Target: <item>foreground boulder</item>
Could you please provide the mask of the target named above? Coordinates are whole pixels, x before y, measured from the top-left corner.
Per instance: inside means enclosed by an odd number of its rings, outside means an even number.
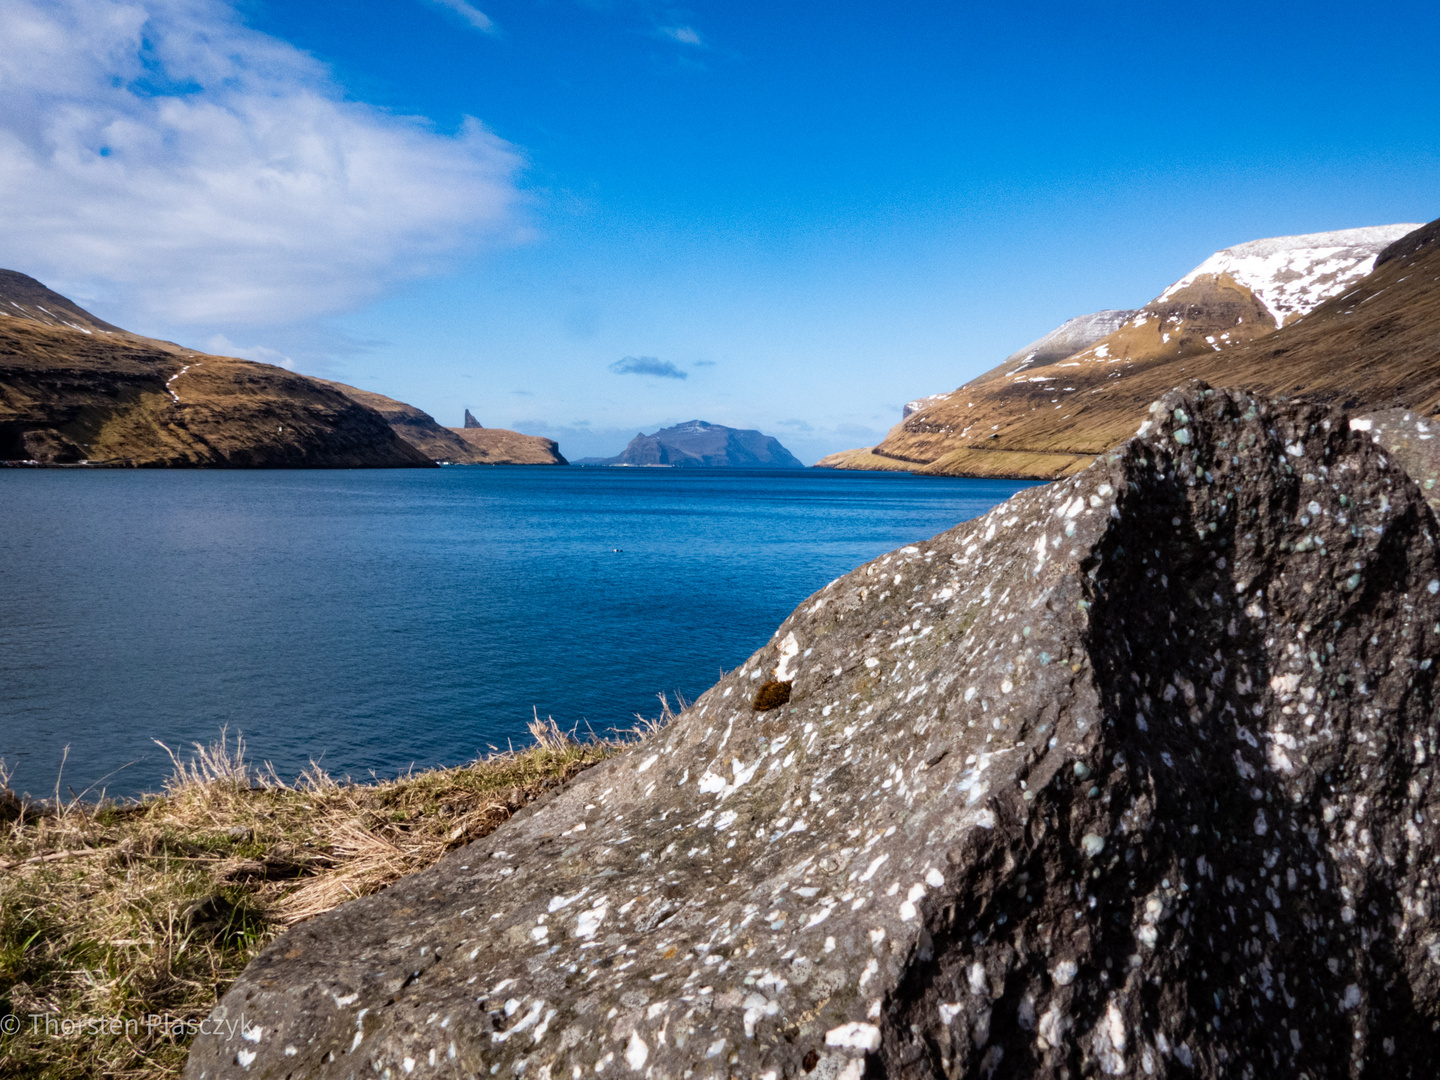
[[[1440,930],[1436,918],[1435,668],[1440,622],[1436,521],[1411,479],[1338,411],[1199,388],[1158,401],[1140,434],[1070,480],[1024,492],[983,517],[865,565],[807,600],[764,648],[638,749],[587,772],[553,797],[426,871],[293,929],[259,957],[216,1009],[217,1031],[195,1043],[187,1076],[749,1077],[1432,1077],[1440,1052]],[[768,682],[790,683],[785,703],[757,713],[751,703]]]

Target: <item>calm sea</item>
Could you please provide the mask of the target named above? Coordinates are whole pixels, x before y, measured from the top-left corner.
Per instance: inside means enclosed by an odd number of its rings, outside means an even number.
[[[605,731],[659,713],[658,692],[692,699],[754,651],[801,600],[840,574],[893,547],[933,535],[1000,502],[1025,484],[856,473],[455,467],[425,471],[0,471],[0,753],[20,790],[51,792],[68,744],[61,790],[125,796],[158,788],[170,767],[157,739],[177,748],[213,740],[224,724],[288,779],[314,758],[335,775],[392,775],[409,767],[463,762],[490,748],[522,743],[533,709],[570,729]]]

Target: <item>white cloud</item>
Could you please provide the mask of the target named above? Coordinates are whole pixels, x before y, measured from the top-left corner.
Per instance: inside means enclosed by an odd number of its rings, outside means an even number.
[[[244,27],[231,5],[217,0],[5,0],[0,13],[0,264],[85,293],[119,296],[122,308],[175,324],[283,324],[354,307],[398,281],[438,271],[488,239],[518,237],[516,174],[523,162],[515,149],[469,118],[455,135],[438,134],[427,122],[347,100],[324,66],[289,44]]]
[[[701,37],[696,30],[687,26],[671,27],[662,28],[662,32],[674,40],[681,43],[698,46],[703,44]]]
[[[453,11],[474,28],[483,32],[493,32],[495,28],[492,20],[486,15],[465,0],[429,0],[434,4]]]

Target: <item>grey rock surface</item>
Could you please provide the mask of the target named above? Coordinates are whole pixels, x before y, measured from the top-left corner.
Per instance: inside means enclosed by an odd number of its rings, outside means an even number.
[[[1436,917],[1435,659],[1440,636],[1437,522],[1413,481],[1340,411],[1193,387],[1157,402],[1140,434],[1070,479],[1023,492],[981,518],[863,565],[805,601],[765,646],[660,732],[428,870],[293,929],[260,956],[215,1009],[216,1031],[193,1045],[190,1080],[224,1077],[820,1077],[1432,1077],[1440,1052],[1440,929]],[[791,684],[788,703],[756,713],[751,698],[769,680]]]
[[[1350,422],[1352,429],[1368,437],[1398,463],[1420,487],[1423,495],[1433,511],[1440,514],[1440,420],[1413,410],[1395,409],[1357,415]]]

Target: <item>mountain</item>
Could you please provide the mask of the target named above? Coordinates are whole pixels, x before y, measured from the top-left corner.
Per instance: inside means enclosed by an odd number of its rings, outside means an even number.
[[[467,408],[464,413],[465,425],[461,428],[444,428],[428,414],[413,406],[381,395],[336,382],[325,382],[330,386],[381,415],[400,438],[420,451],[431,461],[452,464],[489,464],[564,465],[569,463],[559,452],[556,441],[498,428],[482,428]]]
[[[0,461],[153,467],[428,467],[435,463],[399,437],[379,414],[325,383],[269,365],[203,353],[130,333],[100,320],[32,278],[14,271],[0,271]]]
[[[118,327],[100,320],[62,295],[51,290],[35,279],[13,270],[0,269],[0,314],[21,318],[52,327],[67,327],[89,334],[98,333],[129,338],[137,337]]]
[[[442,427],[423,411],[389,398],[340,383],[300,375],[275,366],[199,352],[125,331],[96,317],[28,275],[0,269],[0,461],[145,467],[433,467],[437,462],[472,463],[566,464],[553,441],[498,429],[459,431]]]
[[[696,420],[658,431],[653,435],[637,434],[620,455],[612,458],[583,458],[577,464],[622,466],[789,468],[804,468],[803,464],[775,439],[756,430],[731,428]]]
[[[980,377],[975,382],[999,378],[1037,364],[1042,366],[1063,359],[1112,333],[1138,312],[1132,310],[1107,310],[1073,318],[1008,357],[998,366]],[[948,393],[939,393],[906,403],[902,412],[902,420],[919,411],[948,397]]]
[[[1375,338],[1359,353],[1322,348],[1322,335],[1300,334],[1305,343],[1281,362],[1251,344],[1283,342],[1326,304],[1371,278],[1383,252],[1420,227],[1393,225],[1254,241],[1217,252],[1107,334],[1064,356],[1043,352],[1027,362],[1025,349],[953,392],[928,399],[899,423],[877,447],[833,454],[816,464],[822,467],[908,471],[938,474],[1048,479],[1073,473],[1138,425],[1149,403],[1170,387],[1201,375],[1215,384],[1280,389],[1300,355],[1320,350],[1329,358],[1298,384],[1321,396],[1357,391],[1356,401],[1396,401],[1377,392],[1392,381],[1371,384]],[[1382,338],[1391,331],[1372,327]]]

